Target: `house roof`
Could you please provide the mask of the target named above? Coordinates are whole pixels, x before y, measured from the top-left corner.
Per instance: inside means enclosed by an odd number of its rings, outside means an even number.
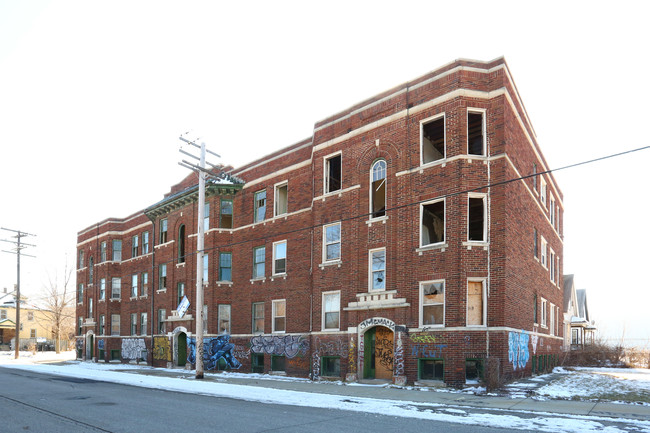
[[[563,292],[564,297],[563,302],[564,300],[564,312],[568,312],[571,299],[572,295],[572,291],[574,283],[574,274],[563,275],[564,287],[564,294]]]
[[[586,289],[580,289],[576,290],[577,302],[577,310],[579,317],[583,318],[588,322],[590,322],[588,309],[587,304]]]

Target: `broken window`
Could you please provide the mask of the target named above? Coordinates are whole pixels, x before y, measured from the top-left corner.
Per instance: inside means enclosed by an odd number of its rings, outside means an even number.
[[[483,377],[483,364],[481,360],[473,359],[466,359],[466,383],[478,383]]]
[[[485,242],[486,240],[485,197],[471,197],[470,195],[468,206],[468,241],[476,241]]]
[[[444,242],[445,238],[445,203],[443,199],[435,202],[423,204],[421,206],[421,246],[425,246]]]
[[[484,119],[484,112],[469,112],[468,110],[467,123],[468,154],[475,155],[485,155],[485,142]]]
[[[341,160],[342,162],[341,154],[339,154],[328,158],[325,161],[325,193],[329,193],[331,192],[340,190],[342,185],[342,171]]]
[[[233,205],[232,200],[221,200],[220,213],[220,228],[233,228]]]
[[[231,305],[227,304],[222,304],[218,306],[218,312],[219,334],[223,333],[230,334],[231,310]]]
[[[371,195],[371,208],[372,218],[380,217],[385,215],[386,201],[386,162],[383,160],[379,160],[373,165],[372,170]]]
[[[473,325],[478,326],[485,325],[484,320],[483,281],[469,281],[468,284],[467,307],[467,325],[469,326]]]
[[[420,283],[421,299],[421,312],[422,318],[421,322],[422,326],[431,325],[444,325],[444,303],[445,299],[444,288],[444,281],[437,281],[433,282]]]
[[[265,220],[266,202],[266,190],[262,190],[255,193],[254,198],[254,222],[259,222]]]
[[[371,281],[370,290],[385,290],[386,286],[386,252],[384,248],[379,250],[371,251],[370,254],[370,265]]]
[[[160,221],[160,244],[166,243],[167,241],[168,223],[167,219],[164,219]]]
[[[419,380],[443,380],[444,366],[444,361],[441,359],[418,359],[418,366]]]
[[[286,214],[288,211],[288,185],[286,182],[283,184],[275,187],[275,198],[274,196],[275,204],[275,216]]]
[[[445,119],[444,115],[432,120],[421,122],[421,157],[423,165],[432,162],[444,159],[445,155]]]

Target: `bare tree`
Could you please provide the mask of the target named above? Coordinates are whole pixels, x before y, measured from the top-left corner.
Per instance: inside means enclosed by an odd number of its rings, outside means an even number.
[[[72,269],[66,261],[63,278],[60,282],[55,273],[54,279],[48,275],[48,283],[43,289],[43,296],[42,300],[43,306],[42,314],[50,327],[56,342],[55,347],[56,353],[60,353],[60,346],[62,337],[69,341],[74,336],[75,328],[75,309],[74,305],[75,297],[75,292],[70,285],[72,278]]]

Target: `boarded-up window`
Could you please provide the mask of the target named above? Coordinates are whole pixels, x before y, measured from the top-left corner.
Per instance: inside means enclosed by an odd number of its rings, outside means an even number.
[[[483,314],[483,283],[480,281],[470,281],[468,284],[467,311],[467,325],[484,325]]]

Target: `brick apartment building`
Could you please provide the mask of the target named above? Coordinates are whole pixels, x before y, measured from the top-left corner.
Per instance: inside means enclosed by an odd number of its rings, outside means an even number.
[[[489,62],[458,60],[316,123],[312,137],[213,179],[206,188],[204,282],[205,368],[352,380],[381,379],[402,383],[461,385],[478,379],[488,368],[504,377],[530,374],[553,363],[562,348],[562,239],[563,197],[540,150],[534,131],[503,57]],[[158,202],[124,219],[107,219],[78,232],[77,348],[79,358],[119,362],[144,362],[157,366],[191,366],[195,359],[196,294],[197,176],[191,173]],[[187,311],[177,311],[185,296],[190,303]]]

